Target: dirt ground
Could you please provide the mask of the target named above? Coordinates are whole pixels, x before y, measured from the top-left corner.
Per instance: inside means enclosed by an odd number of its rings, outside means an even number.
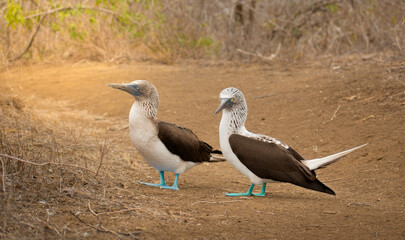
[[[38,203],[23,205],[34,219],[48,224],[51,229],[44,238],[72,238],[107,239],[111,238],[174,239],[405,239],[405,176],[404,171],[405,149],[405,60],[378,56],[368,59],[353,56],[337,59],[327,58],[304,64],[243,65],[229,64],[182,64],[171,66],[148,63],[136,63],[128,65],[111,65],[95,63],[84,63],[60,66],[34,66],[8,69],[0,73],[1,87],[7,88],[21,99],[32,120],[40,122],[56,134],[66,126],[82,131],[81,138],[88,142],[98,139],[106,139],[109,149],[102,168],[105,175],[103,186],[79,193],[78,188],[71,195],[61,190],[58,198],[47,196],[25,200]],[[128,134],[127,119],[133,99],[129,94],[106,87],[108,83],[129,82],[137,79],[144,79],[152,82],[158,89],[160,97],[158,117],[191,129],[203,140],[219,149],[218,125],[222,116],[213,114],[219,103],[218,97],[221,90],[232,85],[243,91],[247,99],[249,112],[246,129],[281,139],[308,159],[328,155],[367,143],[366,147],[317,172],[319,179],[337,193],[333,196],[282,183],[268,184],[266,197],[227,197],[223,193],[247,191],[250,181],[226,162],[205,164],[195,167],[180,176],[179,191],[166,190],[140,185],[138,181],[158,182],[158,173],[144,162],[131,145]],[[167,173],[169,183],[173,182],[173,174]],[[27,193],[19,192],[23,199]]]

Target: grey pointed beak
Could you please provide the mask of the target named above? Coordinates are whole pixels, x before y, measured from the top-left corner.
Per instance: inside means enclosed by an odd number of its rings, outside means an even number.
[[[215,112],[215,114],[219,113],[220,112],[224,109],[228,107],[229,107],[230,101],[229,103],[229,98],[225,98],[221,99],[221,102],[219,106]]]
[[[108,86],[117,89],[125,91],[129,93],[135,97],[142,95],[142,94],[138,85],[131,83],[124,83],[120,84],[116,83],[111,83],[106,86]]]
[[[111,84],[107,84],[107,86],[117,89],[125,91],[128,91],[128,87],[129,88],[127,84],[121,83],[123,84],[115,83],[109,83]]]

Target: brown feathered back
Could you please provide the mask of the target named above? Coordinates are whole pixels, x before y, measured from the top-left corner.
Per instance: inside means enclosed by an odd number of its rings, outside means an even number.
[[[189,129],[179,126],[175,124],[162,121],[158,121],[157,125],[158,129],[158,136],[159,138],[170,152],[179,156],[182,160],[186,161],[197,162],[208,162],[213,151],[213,149],[210,145],[205,142],[199,140],[197,136]]]

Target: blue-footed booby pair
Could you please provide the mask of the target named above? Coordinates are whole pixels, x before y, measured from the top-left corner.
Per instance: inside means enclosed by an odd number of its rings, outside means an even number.
[[[309,189],[330,194],[335,195],[334,191],[319,181],[316,177],[314,170],[324,167],[338,160],[348,154],[366,145],[366,144],[335,154],[319,159],[306,160],[292,148],[278,140],[268,136],[251,132],[245,128],[245,123],[247,116],[247,104],[243,93],[235,88],[231,87],[223,90],[220,94],[221,103],[215,113],[223,112],[219,128],[220,142],[220,146],[225,159],[238,170],[250,179],[251,183],[249,190],[245,193],[228,193],[227,196],[248,196],[252,195],[261,196],[265,196],[266,183],[271,182],[288,182]],[[252,192],[255,185],[262,185],[261,193],[257,194],[253,194]]]
[[[211,154],[221,154],[221,152],[213,149],[210,145],[205,142],[199,140],[197,136],[190,130],[171,123],[162,121],[156,118],[159,100],[158,91],[152,83],[144,80],[138,80],[125,84],[108,84],[110,87],[125,91],[131,94],[135,99],[129,114],[129,121],[130,137],[134,146],[146,161],[160,173],[160,184],[156,184],[139,182],[143,184],[168,189],[178,190],[178,181],[179,175],[194,166],[203,162],[211,162],[224,161],[224,159],[218,156],[214,156]],[[175,172],[175,179],[172,187],[165,184],[164,171]]]

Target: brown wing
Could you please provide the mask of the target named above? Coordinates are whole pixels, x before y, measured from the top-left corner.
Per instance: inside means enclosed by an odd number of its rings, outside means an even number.
[[[199,140],[198,138],[190,129],[184,128],[175,124],[161,121],[159,121],[157,125],[158,129],[158,136],[159,138],[170,152],[174,154],[179,156],[183,161],[199,162],[210,161],[210,155],[212,152],[212,147],[208,144],[204,142]]]
[[[300,155],[293,150],[289,150],[275,143],[266,142],[236,134],[232,134],[229,138],[229,142],[232,150],[241,162],[243,164],[252,172],[259,177],[265,179],[269,179],[282,182],[288,182],[303,187],[318,191],[334,194],[332,190],[320,182],[312,172],[304,165],[299,161],[303,159],[296,159],[298,156],[302,158]]]

